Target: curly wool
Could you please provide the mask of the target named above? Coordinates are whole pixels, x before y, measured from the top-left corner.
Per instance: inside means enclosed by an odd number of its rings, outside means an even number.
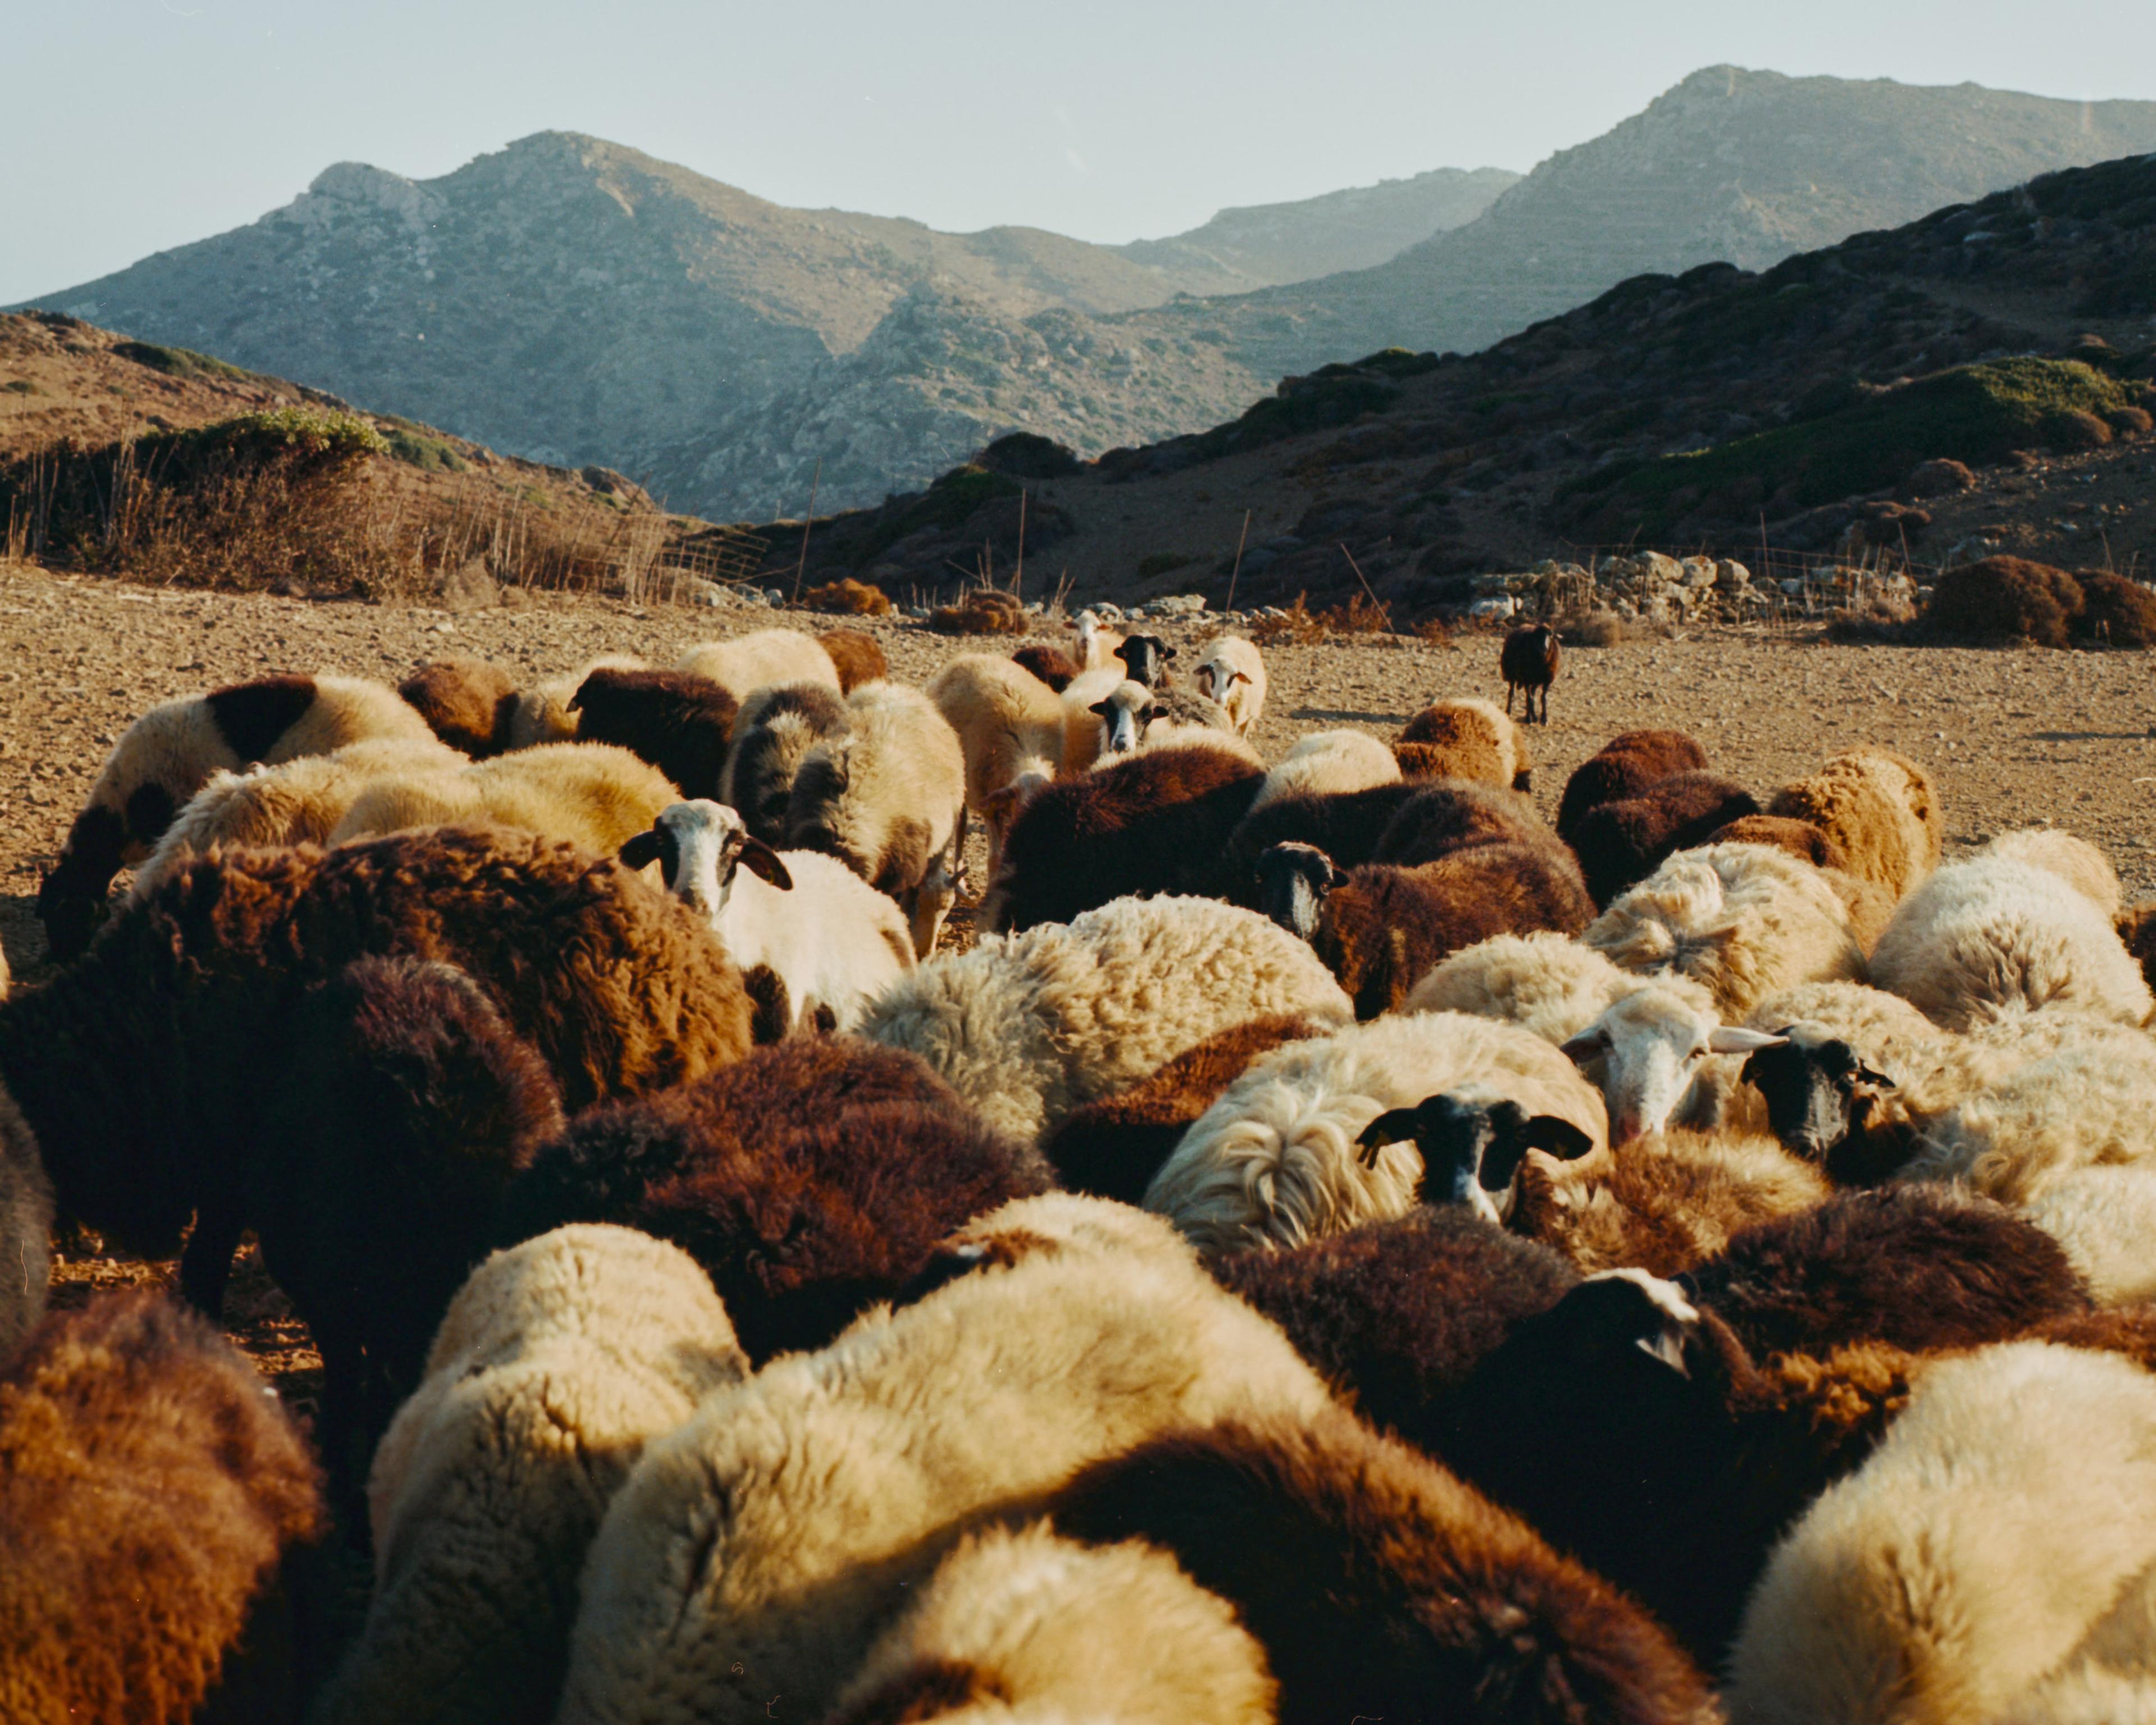
[[[1255,1064],[1194,1124],[1149,1187],[1143,1200],[1209,1253],[1296,1246],[1363,1223],[1403,1215],[1418,1199],[1424,1168],[1420,1153],[1410,1142],[1382,1146],[1372,1167],[1357,1147],[1357,1137],[1379,1114],[1445,1092],[1512,1100],[1530,1116],[1553,1115],[1578,1128],[1598,1150],[1607,1144],[1607,1120],[1601,1096],[1551,1045],[1512,1026],[1450,1013],[1379,1019],[1279,1050]]]
[[[1779,790],[1764,812],[1814,824],[1843,850],[1847,873],[1883,886],[1897,901],[1907,896],[1939,864],[1944,835],[1943,808],[1928,774],[1916,763],[1890,750],[1868,746],[1834,757],[1815,773]]]
[[[647,830],[659,812],[680,798],[666,775],[628,749],[593,742],[572,742],[537,745],[458,768],[377,773],[361,787],[330,835],[330,843],[414,829],[483,823],[531,832],[609,855],[637,833]]]
[[[1209,1282],[1186,1250],[1053,1252],[963,1277],[900,1312],[872,1311],[824,1352],[778,1359],[740,1388],[709,1397],[685,1426],[652,1445],[610,1507],[588,1563],[559,1725],[762,1720],[778,1695],[793,1717],[822,1717],[881,1629],[962,1536],[1009,1508],[1055,1490],[1085,1466],[1158,1435],[1250,1409],[1308,1420],[1327,1404],[1323,1386],[1272,1326]]]
[[[2021,1213],[2057,1241],[2102,1306],[2138,1306],[2156,1299],[2156,1168],[2131,1165],[2087,1167],[2055,1174]]]
[[[1533,764],[1524,738],[1512,720],[1491,702],[1477,698],[1450,698],[1432,703],[1409,721],[1397,738],[1393,750],[1404,773],[1417,778],[1442,778],[1481,782],[1506,789],[1527,789]]]
[[[737,809],[754,837],[775,848],[784,843],[787,814],[793,783],[810,750],[824,739],[843,735],[849,722],[846,704],[829,685],[814,680],[769,685],[753,693],[742,703],[716,799]]]
[[[1599,951],[1562,933],[1540,932],[1494,937],[1455,953],[1430,970],[1409,993],[1401,1009],[1406,1012],[1452,1011],[1514,1024],[1558,1045],[1591,1026],[1614,1002],[1650,985],[1666,988],[1703,1014],[1713,1013],[1712,997],[1703,986],[1675,974],[1649,980],[1616,966]]]
[[[1599,806],[1637,796],[1657,781],[1679,773],[1705,771],[1709,762],[1701,743],[1685,733],[1664,729],[1620,732],[1569,775],[1553,825],[1560,837],[1571,843],[1581,818]]]
[[[1756,802],[1743,785],[1704,772],[1680,773],[1660,779],[1633,798],[1605,803],[1582,815],[1567,836],[1596,905],[1606,907],[1621,893],[1649,876],[1671,855],[1707,845],[1713,832],[1758,810]]]
[[[828,1717],[828,1725],[902,1725],[930,1718],[993,1720],[1077,1717],[1116,1720],[1119,1725],[1273,1725],[1275,1689],[1263,1653],[1225,1602],[1196,1586],[1168,1555],[1134,1541],[1104,1547],[1079,1546],[1044,1523],[1019,1530],[991,1528],[963,1540],[947,1557],[902,1618],[880,1638]]]
[[[218,1689],[251,1695],[270,1718],[297,1716],[290,1644],[275,1609],[280,1561],[320,1535],[324,1525],[316,1475],[300,1431],[247,1360],[207,1322],[146,1291],[104,1293],[85,1308],[52,1315],[0,1379],[0,1716],[11,1720],[120,1720],[185,1725]]]
[[[594,670],[578,688],[568,704],[577,716],[579,740],[624,748],[652,766],[687,798],[717,796],[738,714],[738,705],[731,692],[708,680],[679,671],[608,668]]]
[[[1975,854],[1979,856],[1995,856],[2028,865],[2055,875],[2092,903],[2102,915],[2116,924],[2123,906],[2123,890],[2108,860],[2094,846],[2064,831],[2031,828],[1997,835]]]
[[[398,687],[398,694],[418,713],[441,742],[473,759],[485,758],[506,747],[516,705],[515,685],[509,674],[495,665],[467,655],[452,655],[419,665]]]
[[[315,1725],[548,1720],[558,1697],[579,1568],[608,1503],[648,1443],[685,1423],[705,1394],[747,1377],[748,1367],[709,1280],[685,1252],[625,1228],[588,1225],[563,1228],[487,1259],[448,1307],[418,1390],[399,1411],[377,1455],[370,1483],[375,1581],[365,1626],[309,1717]]]
[[[1766,997],[1806,981],[1862,980],[1866,968],[1845,908],[1816,871],[1774,848],[1746,845],[1712,846],[1673,855],[1652,875],[1616,900],[1580,937],[1584,944],[1601,951],[1620,967],[1641,974],[1677,973],[1707,986],[1726,1022],[1740,1023]]]
[[[1297,740],[1283,758],[1269,771],[1251,805],[1254,811],[1287,795],[1344,794],[1394,782],[1401,777],[1400,768],[1387,746],[1368,732],[1344,728],[1310,732]]]
[[[883,994],[861,1021],[863,1037],[920,1055],[995,1127],[1031,1142],[1053,1129],[1078,1107],[1125,1089],[1218,1030],[1254,1015],[1300,1014],[1342,1022],[1352,1014],[1348,999],[1306,945],[1257,914],[1201,898],[1119,900],[1062,924],[978,944],[972,952],[924,966]]]
[[[723,686],[741,704],[757,691],[770,685],[807,680],[839,687],[839,674],[829,650],[817,639],[794,629],[767,629],[726,640],[698,644],[683,652],[674,669],[710,679]]]

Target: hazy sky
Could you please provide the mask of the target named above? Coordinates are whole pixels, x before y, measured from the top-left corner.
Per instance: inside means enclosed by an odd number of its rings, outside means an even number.
[[[1194,227],[1224,205],[1281,200],[1445,165],[1527,167],[1609,127],[1690,71],[1713,63],[1944,85],[1967,80],[2071,98],[2156,97],[2156,0],[1484,0],[1467,5],[1410,0],[1070,0],[1056,7],[903,0],[620,0],[604,5],[528,0],[350,0],[340,6],[260,0],[18,0],[7,8],[0,155],[0,304],[80,282],[165,248],[246,223],[295,196],[327,163],[352,158],[424,178],[540,129],[575,129],[624,142],[784,203],[911,215],[949,230],[1019,222],[1111,242]]]

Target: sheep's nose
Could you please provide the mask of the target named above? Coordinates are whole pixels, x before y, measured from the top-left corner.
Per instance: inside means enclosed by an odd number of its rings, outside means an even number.
[[[1645,1135],[1646,1127],[1643,1113],[1636,1108],[1621,1107],[1611,1114],[1609,1142],[1614,1146],[1630,1142]]]

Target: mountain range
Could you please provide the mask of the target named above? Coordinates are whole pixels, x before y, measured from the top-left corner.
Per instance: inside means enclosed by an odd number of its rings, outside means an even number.
[[[1695,74],[1606,135],[1550,158],[1526,177],[1450,169],[1297,203],[1224,212],[1186,235],[1107,248],[1024,227],[948,235],[902,218],[786,208],[622,146],[569,132],[540,133],[429,182],[345,162],[261,220],[34,301],[149,340],[215,353],[541,461],[622,469],[680,508],[716,518],[757,518],[871,501],[923,483],[1002,433],[1024,429],[1092,455],[1220,424],[1295,373],[1388,347],[1472,351],[1638,274],[1722,259],[1749,269],[2066,167],[2156,148],[2156,103],[2075,103],[1984,90],[1800,78],[1718,66]]]

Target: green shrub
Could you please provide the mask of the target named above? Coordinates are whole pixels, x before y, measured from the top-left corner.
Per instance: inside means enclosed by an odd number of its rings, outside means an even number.
[[[228,381],[252,381],[259,375],[213,357],[182,348],[130,340],[115,344],[112,352],[167,376],[188,380],[216,379]]]
[[[394,459],[423,470],[459,473],[470,470],[471,464],[446,439],[422,428],[393,420],[384,439],[388,454]]]

